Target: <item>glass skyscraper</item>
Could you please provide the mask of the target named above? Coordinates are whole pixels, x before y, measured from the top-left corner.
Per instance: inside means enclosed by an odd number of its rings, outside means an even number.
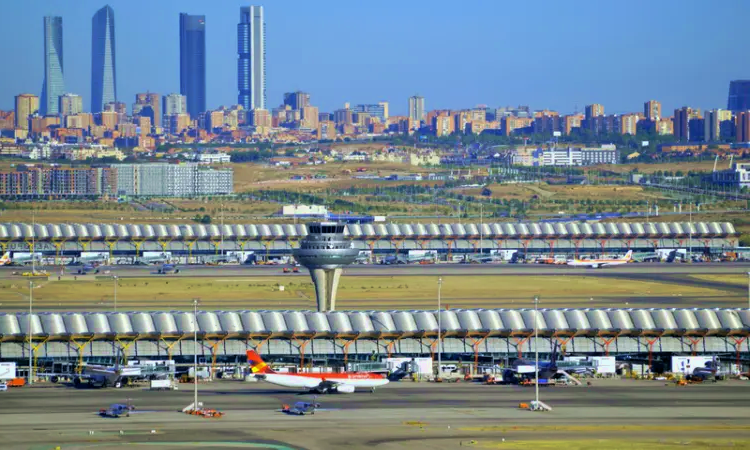
[[[114,10],[108,5],[96,12],[92,19],[92,64],[91,87],[91,113],[97,113],[103,111],[106,104],[117,101],[116,84],[115,31]]]
[[[238,104],[242,105],[246,110],[259,109],[266,109],[265,48],[265,28],[263,7],[259,6],[241,7],[240,14],[240,22],[238,26]]]
[[[44,78],[42,90],[40,114],[45,115],[57,115],[59,112],[59,97],[65,94],[65,89],[63,71],[63,28],[62,17],[56,16],[46,16],[44,19]]]
[[[192,119],[196,119],[202,113],[206,111],[206,59],[205,36],[205,15],[189,15],[181,12],[180,17],[180,94],[185,95],[187,100],[187,109]]]
[[[728,98],[728,107],[727,109],[733,112],[737,112],[750,110],[750,80],[735,80],[730,82]]]

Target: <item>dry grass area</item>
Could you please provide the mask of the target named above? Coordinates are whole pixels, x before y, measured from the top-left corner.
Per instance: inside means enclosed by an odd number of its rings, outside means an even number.
[[[451,308],[507,307],[514,308],[530,307],[533,296],[540,295],[546,307],[623,307],[630,298],[638,298],[638,307],[657,306],[660,301],[648,302],[649,298],[701,297],[710,300],[745,302],[745,297],[735,299],[722,290],[691,285],[677,285],[665,282],[631,280],[613,284],[611,279],[585,276],[559,276],[551,283],[549,277],[524,275],[522,284],[515,276],[444,276],[442,292],[443,304]],[[315,309],[314,288],[308,276],[282,275],[259,277],[190,278],[187,267],[183,277],[120,278],[118,288],[118,306],[126,310],[159,309],[190,309],[190,299],[199,298],[207,309]],[[338,293],[338,309],[434,309],[437,294],[436,278],[427,276],[361,277],[343,276]],[[40,284],[34,291],[35,305],[41,309],[71,309],[86,310],[109,309],[113,307],[113,281],[108,277],[79,277],[76,281],[69,276],[59,282],[53,278]],[[3,310],[20,310],[27,307],[25,279],[0,281],[0,302]]]
[[[583,439],[569,440],[565,439],[551,440],[510,440],[506,441],[488,440],[479,440],[472,447],[480,449],[493,449],[516,450],[526,449],[541,450],[556,450],[560,449],[573,450],[639,450],[643,449],[656,450],[668,450],[690,448],[698,449],[699,448],[715,450],[745,450],[750,449],[750,441],[739,439],[712,439],[708,440],[702,439],[666,439],[652,440],[635,437],[634,438],[608,439]]]
[[[668,162],[653,164],[642,163],[610,165],[604,165],[592,166],[592,168],[620,173],[627,173],[636,168],[642,173],[653,173],[659,171],[670,171],[675,172],[679,170],[684,172],[691,171],[701,171],[708,172],[713,170],[714,164],[714,160],[708,161],[688,161]],[[729,164],[728,160],[720,159],[717,165],[717,169],[723,169],[728,168]],[[743,161],[735,160],[735,162],[747,162]]]
[[[543,183],[539,184],[492,184],[488,186],[492,193],[491,198],[529,200],[534,196],[544,199],[569,200],[581,200],[585,199],[600,200],[640,200],[662,198],[657,193],[646,191],[642,186],[611,186],[589,185],[553,185]],[[463,194],[477,196],[481,195],[481,188],[460,189]]]

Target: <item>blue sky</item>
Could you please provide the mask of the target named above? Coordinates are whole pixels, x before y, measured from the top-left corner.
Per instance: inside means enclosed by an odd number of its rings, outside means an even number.
[[[750,57],[747,53],[746,21],[750,15],[750,2],[742,0],[633,0],[620,3],[602,0],[534,1],[478,0],[452,1],[437,0],[325,1],[292,0],[254,3],[231,0],[115,0],[108,2],[115,9],[119,100],[132,104],[136,93],[148,90],[164,94],[179,91],[179,12],[207,15],[208,108],[236,103],[236,29],[240,6],[263,4],[266,13],[268,102],[271,107],[281,103],[283,92],[301,89],[311,94],[312,103],[329,112],[348,101],[353,103],[390,102],[392,114],[406,113],[408,96],[418,93],[426,98],[427,109],[527,104],[536,109],[550,108],[566,113],[593,102],[604,103],[607,114],[641,110],[643,101],[653,98],[662,101],[666,112],[683,105],[702,108],[725,107],[729,80],[750,78]],[[2,0],[0,7],[0,51],[4,66],[0,74],[0,109],[12,109],[14,95],[25,91],[40,95],[43,75],[43,15],[63,15],[65,80],[67,91],[83,95],[85,109],[90,103],[91,17],[105,2],[88,0]]]

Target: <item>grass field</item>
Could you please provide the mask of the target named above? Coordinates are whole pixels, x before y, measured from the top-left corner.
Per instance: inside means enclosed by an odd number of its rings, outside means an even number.
[[[668,450],[690,448],[698,449],[699,448],[715,450],[745,450],[750,449],[750,440],[713,439],[709,440],[699,439],[667,439],[651,440],[635,437],[630,439],[589,439],[567,440],[532,440],[514,441],[478,440],[471,447],[481,449],[494,449],[517,450],[527,449],[540,450],[556,450],[560,449],[573,450],[639,450],[643,449],[656,450]]]
[[[580,200],[584,199],[599,200],[644,200],[658,198],[663,198],[655,192],[648,191],[640,186],[611,186],[589,185],[550,185],[546,183],[539,184],[492,184],[487,186],[492,193],[491,198],[529,200],[535,195],[543,200]],[[480,196],[482,188],[471,188],[460,190],[466,195]]]
[[[529,308],[533,297],[539,294],[544,308],[580,307],[624,307],[633,302],[632,307],[659,306],[659,298],[701,297],[704,303],[735,301],[744,305],[745,297],[719,289],[688,284],[633,280],[622,280],[585,276],[524,276],[522,283],[516,276],[444,276],[443,280],[442,303],[452,308]],[[315,309],[313,284],[306,276],[281,276],[263,277],[190,278],[186,277],[156,278],[121,278],[118,287],[118,308],[123,309],[189,309],[192,298],[200,298],[205,309]],[[437,292],[436,278],[424,276],[372,277],[344,277],[339,287],[337,309],[429,309],[435,307]],[[54,279],[44,282],[34,289],[34,303],[39,309],[111,310],[114,306],[114,281],[105,277],[73,280],[69,277],[61,281]],[[0,310],[26,309],[28,300],[26,280],[5,280],[0,283]]]
[[[654,164],[641,163],[629,164],[607,165],[592,166],[592,168],[606,170],[618,173],[627,173],[635,169],[642,173],[653,173],[659,171],[670,171],[675,172],[679,170],[684,172],[693,171],[701,171],[708,172],[713,170],[714,164],[712,159],[707,161],[686,161],[666,162]],[[717,164],[717,169],[719,170],[728,168],[729,164],[728,160],[720,159]],[[735,162],[745,162],[736,159]]]

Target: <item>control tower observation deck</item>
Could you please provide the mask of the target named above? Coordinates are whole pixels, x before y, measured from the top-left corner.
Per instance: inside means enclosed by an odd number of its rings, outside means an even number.
[[[353,263],[359,254],[359,250],[353,247],[351,241],[344,236],[344,224],[333,222],[317,222],[307,224],[308,235],[301,241],[299,248],[294,250],[294,257],[298,262],[309,270],[315,287],[318,311],[335,311],[336,293],[343,266]]]

